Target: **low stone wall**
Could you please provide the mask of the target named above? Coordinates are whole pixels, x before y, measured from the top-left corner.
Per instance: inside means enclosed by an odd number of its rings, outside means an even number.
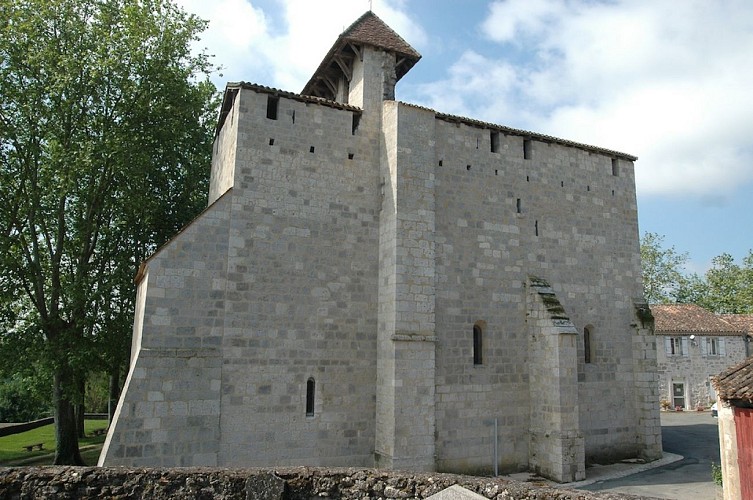
[[[634,496],[560,489],[528,483],[509,481],[502,479],[431,473],[415,473],[368,469],[328,469],[304,467],[265,469],[181,468],[149,468],[45,467],[18,467],[14,468],[0,468],[0,500],[33,499],[100,499],[104,498],[137,499],[270,500],[310,500],[318,498],[341,499],[424,499],[456,484],[490,499],[500,500],[525,499],[579,499],[639,499]]]
[[[31,430],[54,423],[54,417],[47,417],[37,420],[23,423],[19,423],[12,425],[8,425],[0,428],[0,437],[7,436]]]

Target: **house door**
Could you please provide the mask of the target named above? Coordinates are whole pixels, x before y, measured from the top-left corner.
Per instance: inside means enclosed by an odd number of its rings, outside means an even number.
[[[753,498],[753,457],[753,409],[734,407],[734,417],[737,441],[739,475],[741,494],[742,498],[747,499]]]
[[[679,383],[676,382],[672,384],[673,390],[673,407],[678,407],[685,408],[685,392],[684,383],[679,382]]]

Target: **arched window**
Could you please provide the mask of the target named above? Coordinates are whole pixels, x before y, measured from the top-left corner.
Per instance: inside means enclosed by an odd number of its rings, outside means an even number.
[[[584,341],[584,361],[588,364],[592,363],[592,332],[591,327],[585,327],[584,330],[583,343]]]
[[[481,326],[477,324],[473,328],[473,361],[474,365],[481,365],[483,361],[482,351],[483,347],[483,341],[482,337],[483,335]]]
[[[306,416],[314,416],[315,387],[315,381],[313,378],[309,378],[307,382],[306,389]]]

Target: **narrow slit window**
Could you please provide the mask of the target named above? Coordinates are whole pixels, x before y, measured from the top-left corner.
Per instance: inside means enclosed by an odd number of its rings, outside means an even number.
[[[315,152],[315,148],[314,146],[310,146],[310,153],[314,153]]]
[[[587,191],[590,192],[590,185],[587,185]]]
[[[522,203],[520,198],[517,198],[516,201],[516,211],[518,214],[522,213]]]
[[[474,325],[473,330],[473,361],[474,365],[481,365],[483,362],[482,347],[483,349],[482,328],[478,325]]]
[[[583,343],[584,341],[584,360],[586,364],[592,363],[592,349],[591,351],[592,339],[591,330],[587,327],[585,327],[584,330]]]
[[[498,153],[499,151],[500,141],[499,136],[499,132],[495,131],[490,131],[490,148],[492,153]]]
[[[294,124],[295,124],[295,120],[296,116],[295,110],[293,110],[291,114],[292,122]]]
[[[471,170],[471,166],[469,163],[466,168],[467,168],[467,171],[470,171]]]
[[[523,143],[524,160],[525,159],[531,159],[532,157],[532,141],[529,139],[525,139]]]
[[[267,115],[266,115],[268,119],[277,120],[278,112],[279,101],[279,97],[268,95],[267,100]]]
[[[275,140],[273,139],[275,138],[270,138],[269,140],[269,144],[270,146],[274,145]]]
[[[612,175],[615,176],[619,176],[619,167],[618,163],[619,163],[618,159],[614,158],[611,161],[612,171]]]
[[[495,175],[498,175],[498,171],[499,170],[495,169]]]
[[[476,149],[479,149],[480,144],[480,140],[478,137],[477,140]]]
[[[315,390],[315,381],[313,378],[309,378],[306,385],[306,416],[314,416],[314,412]]]
[[[443,166],[443,160],[439,160],[438,162],[438,166],[441,166],[439,167]]]
[[[535,236],[539,236],[539,233],[538,222],[536,219],[535,224]]]
[[[360,114],[353,113],[352,118],[352,135],[355,135],[359,125],[361,116]]]

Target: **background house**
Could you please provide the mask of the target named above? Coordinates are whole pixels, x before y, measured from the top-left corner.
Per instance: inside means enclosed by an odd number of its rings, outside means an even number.
[[[655,333],[657,337],[657,359],[660,389],[660,399],[668,402],[671,408],[694,409],[700,406],[705,407],[717,398],[711,381],[712,377],[747,357],[749,337],[746,328],[727,320],[731,316],[722,317],[694,304],[672,304],[670,305],[653,305],[651,309],[655,319]],[[746,321],[747,315],[730,315],[741,323]]]
[[[753,358],[749,358],[729,368],[714,378],[714,385],[719,397],[719,430],[724,496],[725,500],[753,498]]]

